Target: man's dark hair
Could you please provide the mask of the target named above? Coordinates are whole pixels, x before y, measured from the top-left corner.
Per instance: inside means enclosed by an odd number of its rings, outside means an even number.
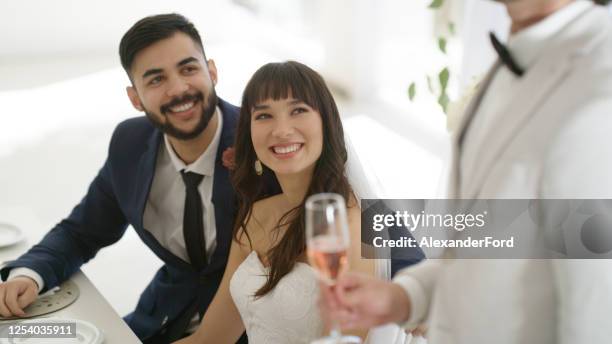
[[[592,1],[596,3],[596,4],[603,5],[607,5],[609,4],[611,0],[594,0]]]
[[[151,45],[161,40],[169,38],[177,32],[181,32],[187,34],[201,49],[205,59],[206,59],[201,38],[195,26],[186,18],[179,14],[172,13],[168,14],[163,14],[146,17],[140,20],[131,27],[124,35],[121,40],[119,47],[119,52],[121,63],[124,69],[131,78],[130,71],[133,61],[137,53]]]

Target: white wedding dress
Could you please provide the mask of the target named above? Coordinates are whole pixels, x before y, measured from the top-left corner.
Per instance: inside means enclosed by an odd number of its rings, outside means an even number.
[[[317,308],[318,288],[316,273],[313,268],[304,263],[297,263],[291,272],[282,278],[273,290],[258,299],[253,296],[258,289],[265,283],[269,269],[263,265],[254,250],[248,256],[236,270],[230,281],[230,291],[234,302],[241,315],[250,343],[255,344],[274,344],[309,343],[322,335],[324,326]]]

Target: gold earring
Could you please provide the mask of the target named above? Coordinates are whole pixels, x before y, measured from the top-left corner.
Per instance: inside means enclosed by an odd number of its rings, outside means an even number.
[[[260,176],[263,174],[263,167],[259,159],[256,159],[254,164],[254,168],[257,175]]]

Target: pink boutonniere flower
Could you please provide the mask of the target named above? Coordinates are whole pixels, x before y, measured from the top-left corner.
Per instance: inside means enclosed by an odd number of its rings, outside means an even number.
[[[236,166],[235,161],[235,150],[233,147],[229,147],[223,152],[222,157],[222,162],[223,166],[224,166],[230,170],[234,170]]]

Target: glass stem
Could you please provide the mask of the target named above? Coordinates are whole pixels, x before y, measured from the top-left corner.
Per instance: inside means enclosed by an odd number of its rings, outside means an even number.
[[[330,330],[330,337],[337,340],[341,338],[342,334],[339,327],[335,321],[332,325],[332,327]]]

